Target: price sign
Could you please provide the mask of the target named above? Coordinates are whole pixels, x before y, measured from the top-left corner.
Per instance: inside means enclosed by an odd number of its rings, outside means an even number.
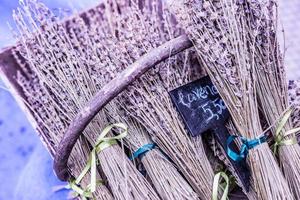
[[[192,137],[198,136],[207,131],[211,131],[215,134],[216,138],[223,148],[224,152],[227,152],[227,145],[226,141],[230,134],[228,133],[227,129],[224,124],[228,119],[230,115],[228,110],[224,102],[221,98],[216,88],[213,84],[208,76],[205,77],[175,89],[169,92],[172,100],[174,104],[181,116],[188,130]],[[249,187],[249,178],[250,174],[245,161],[242,161],[238,163],[232,160],[228,157],[239,178],[241,181],[245,190],[248,191]],[[231,148],[236,150],[237,148],[234,144]]]

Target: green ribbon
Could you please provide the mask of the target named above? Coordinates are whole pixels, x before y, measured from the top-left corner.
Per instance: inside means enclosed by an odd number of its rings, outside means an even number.
[[[85,167],[80,174],[76,179],[69,182],[68,187],[69,188],[73,190],[76,194],[80,195],[83,199],[90,198],[91,198],[93,192],[97,191],[96,190],[97,185],[102,184],[102,181],[96,180],[97,164],[97,154],[104,150],[105,149],[115,144],[117,144],[117,140],[123,139],[123,138],[127,136],[128,129],[126,125],[122,123],[117,123],[110,125],[105,128],[104,129],[97,139],[95,144],[89,156],[87,163]],[[91,177],[90,184],[84,189],[78,186],[82,180],[89,170],[91,170]],[[120,128],[124,130],[117,135],[113,137],[106,137],[106,135],[114,128]]]
[[[291,145],[297,144],[297,140],[296,140],[295,136],[289,139],[285,139],[286,137],[294,134],[299,131],[300,131],[300,126],[299,128],[295,128],[286,132],[285,135],[279,134],[283,131],[282,130],[287,122],[292,113],[292,109],[289,109],[282,118],[279,122],[278,127],[277,125],[274,139],[275,142],[273,146],[273,151],[275,155],[276,155],[280,146]]]
[[[82,200],[87,200],[87,198],[92,198],[92,192],[90,191],[91,187],[90,183],[85,189],[83,189],[79,186],[77,185],[79,184],[76,184],[75,180],[71,180],[67,186],[64,188],[68,189],[72,189],[74,192],[75,193],[73,197],[75,197],[80,196]],[[98,180],[96,184],[98,185],[96,186],[103,184],[103,181],[102,180]]]
[[[228,196],[229,188],[229,178],[225,172],[219,172],[214,176],[213,185],[212,200],[218,200],[218,192],[219,188],[223,189],[223,194],[220,200],[226,200]],[[225,181],[225,186],[220,182],[221,180],[222,177]]]

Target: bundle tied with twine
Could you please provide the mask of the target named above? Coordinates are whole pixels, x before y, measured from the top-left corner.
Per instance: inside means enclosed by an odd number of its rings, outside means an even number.
[[[179,199],[185,200],[199,199],[198,196],[187,182],[178,171],[174,165],[156,146],[151,140],[148,134],[146,129],[138,122],[129,116],[125,116],[123,111],[114,109],[119,107],[112,101],[108,107],[107,105],[109,114],[114,121],[118,119],[123,121],[127,124],[130,129],[130,133],[124,140],[128,147],[134,151],[132,156],[132,160],[136,163],[138,158],[144,166],[137,165],[141,172],[144,172],[146,177],[148,177],[162,199],[168,199],[172,200]],[[141,154],[137,153],[141,151]],[[110,109],[109,107],[113,105]]]
[[[158,148],[148,147],[154,145],[154,144],[149,135],[148,130],[126,112],[126,102],[124,101],[125,95],[122,95],[114,99],[106,106],[105,111],[112,121],[122,121],[126,123],[130,130],[129,134],[124,140],[129,149],[135,151],[139,149],[145,150],[146,148],[150,148],[147,152],[140,157],[142,163],[145,168],[147,176],[150,179],[156,190],[162,199],[197,199],[199,198],[188,183],[182,176],[172,162]],[[94,81],[97,88],[101,88],[106,84],[121,71],[123,70],[125,64],[124,61],[126,52],[121,42],[117,43],[116,42],[119,38],[126,34],[132,34],[132,30],[127,27],[121,30],[117,28],[113,31],[109,30],[103,23],[99,23],[99,20],[95,17],[89,17],[89,27],[85,27],[91,32],[95,33],[86,38],[86,43],[92,45],[88,48],[95,50],[88,55],[98,59],[99,65],[96,66],[95,71],[90,71],[88,76],[95,77]],[[138,23],[140,29],[145,29],[151,27],[142,27],[143,23],[149,23],[150,20],[162,20],[160,19],[155,19],[156,15],[159,15],[157,8],[158,4],[152,4],[146,0],[143,5],[139,4],[139,6],[133,2],[132,6],[125,6],[115,12],[110,13],[113,20],[111,24],[116,23],[113,27],[120,27],[124,21],[124,15],[132,20],[136,20],[134,14],[137,13],[141,21]],[[102,49],[101,54],[98,53],[97,49]],[[118,31],[118,36],[114,35]],[[95,49],[95,44],[97,45]],[[88,30],[80,30],[84,31]]]
[[[288,90],[289,96],[289,100],[290,104],[294,105],[295,106],[295,110],[293,114],[292,115],[292,122],[294,127],[299,127],[300,125],[300,80],[291,80],[290,82],[289,80]],[[299,134],[298,137],[299,138]],[[299,139],[297,140],[299,141]]]
[[[120,96],[116,98],[118,103],[124,110],[146,128],[152,139],[158,146],[175,164],[201,199],[209,199],[211,196],[213,178],[214,174],[211,166],[204,152],[202,142],[200,137],[198,138],[200,151],[196,149],[177,113],[170,99],[168,92],[172,86],[178,86],[184,84],[184,80],[193,76],[191,60],[188,56],[193,52],[187,51],[184,53],[168,59],[146,73],[129,87]],[[173,17],[168,11],[164,9],[164,5],[158,1],[145,1],[151,7],[142,11],[138,8],[139,4],[133,2],[130,8],[125,7],[118,10],[112,18],[115,19],[116,29],[110,37],[105,28],[100,29],[95,37],[99,38],[94,42],[102,49],[107,49],[104,54],[99,54],[98,57],[101,61],[102,68],[98,73],[102,75],[107,82],[116,76],[120,71],[125,69],[143,55],[161,45],[165,42],[181,34],[183,31],[177,28]],[[105,34],[107,44],[97,41],[103,41],[102,35]],[[95,27],[101,27],[101,24],[95,22]],[[178,67],[179,71],[173,71]]]
[[[230,112],[235,125],[240,135],[244,137],[249,141],[254,139],[259,140],[263,132],[260,122],[256,91],[257,78],[254,70],[255,60],[254,48],[255,38],[249,36],[251,31],[248,14],[251,10],[247,9],[248,5],[248,1],[214,1],[183,0],[169,2],[171,7],[180,23],[185,29],[190,38],[193,42],[199,56],[212,80],[217,87]],[[254,187],[257,193],[259,199],[294,199],[293,195],[289,188],[287,183],[277,164],[274,156],[267,143],[263,143],[248,151],[247,160],[249,164],[254,183]]]
[[[27,1],[22,3],[23,9],[15,12],[14,16],[20,36],[19,40],[20,44],[18,49],[36,75],[36,80],[45,92],[41,99],[47,98],[50,102],[42,106],[46,109],[51,109],[57,112],[56,117],[61,119],[62,123],[68,125],[73,118],[96,92],[98,90],[93,80],[94,77],[89,76],[89,72],[96,65],[90,53],[93,49],[89,49],[85,39],[91,32],[84,31],[86,26],[84,20],[77,15],[66,24],[60,24],[51,11],[35,1]],[[160,199],[152,187],[127,157],[123,150],[114,141],[110,144],[106,143],[107,147],[97,150],[98,163],[108,181],[109,186],[115,199]],[[98,138],[106,123],[106,117],[103,112],[100,112],[84,131],[84,134],[91,144],[95,144],[98,140],[102,141],[103,138]],[[31,89],[22,84],[22,86],[28,97],[34,98],[31,93]],[[103,23],[108,23],[109,20],[102,14]],[[94,172],[90,178],[95,181],[96,179]],[[53,120],[53,115],[48,115],[49,121]],[[58,130],[63,133],[65,129]],[[95,153],[90,156],[95,158]],[[36,105],[32,107],[36,110]],[[95,182],[91,182],[95,187]],[[105,199],[103,196],[99,199]],[[111,197],[105,198],[110,199]]]
[[[293,128],[292,121],[290,115],[293,111],[293,108],[289,106],[288,95],[288,90],[284,64],[284,55],[280,52],[280,48],[278,43],[277,22],[277,7],[276,3],[272,1],[268,1],[264,4],[253,2],[249,2],[248,7],[250,11],[249,18],[251,18],[251,29],[248,36],[256,39],[252,41],[254,49],[253,53],[255,57],[254,64],[255,70],[257,77],[257,85],[258,97],[264,115],[269,125],[276,124],[272,127],[271,132],[275,139],[273,150],[276,155],[278,154],[279,162],[290,188],[296,199],[300,199],[300,191],[299,187],[300,183],[300,147],[297,142],[295,134],[299,132],[299,128]],[[287,118],[287,123],[283,122],[283,118]],[[284,126],[281,131],[280,126]]]
[[[18,71],[17,80],[18,85],[21,86],[25,96],[23,100],[24,106],[29,109],[34,119],[33,123],[35,128],[39,134],[43,143],[44,143],[53,158],[54,156],[58,145],[63,136],[63,130],[67,129],[68,124],[63,115],[54,107],[52,100],[48,95],[48,90],[42,86],[39,79],[35,73],[29,69],[27,64],[24,60],[24,56],[20,56],[18,49],[13,49],[15,58],[19,66],[22,66],[22,70]],[[75,177],[79,176],[86,165],[90,151],[90,144],[85,137],[81,137],[75,146],[69,158],[68,167],[69,172]],[[104,184],[99,185],[96,190],[91,196],[90,189],[90,181],[88,176],[78,180],[72,179],[68,185],[64,188],[75,190],[73,194],[69,197],[84,196],[82,197],[93,197],[97,199],[102,199],[104,200],[113,199],[112,195]],[[100,174],[97,171],[97,178],[104,181]]]
[[[67,129],[69,122],[68,116],[64,115],[61,109],[57,109],[54,101],[49,94],[49,89],[42,84],[43,82],[33,69],[29,59],[23,45],[19,43],[16,47],[12,48],[12,53],[20,68],[17,72],[16,80],[17,86],[21,90],[16,92],[21,94],[17,98],[21,98],[24,108],[34,117],[31,120],[41,139],[50,153],[52,157],[54,156],[58,145],[63,136],[65,130]],[[90,150],[90,144],[85,137],[81,137],[78,141],[73,150],[69,159],[68,166],[68,170],[74,177],[78,177],[80,175],[86,164]],[[90,179],[84,176],[80,181],[72,179],[66,188],[74,189],[75,193],[72,197],[78,196],[85,197],[92,197],[98,199],[109,200],[113,198],[105,184],[100,184],[92,195],[90,192]],[[20,7],[14,15],[15,20],[18,21],[23,20],[18,13],[23,12],[24,7]],[[48,12],[48,10],[43,4],[35,4],[36,8],[41,12]],[[23,37],[29,36],[33,40],[29,32],[25,32]],[[104,180],[97,171],[96,178]]]

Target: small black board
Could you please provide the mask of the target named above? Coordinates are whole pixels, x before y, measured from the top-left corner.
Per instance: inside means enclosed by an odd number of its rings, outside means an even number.
[[[196,137],[209,130],[215,134],[216,138],[221,146],[226,153],[227,151],[227,139],[230,134],[229,134],[225,125],[226,122],[230,116],[229,112],[219,94],[216,88],[213,84],[208,76],[205,77],[175,89],[169,92],[172,100],[177,109],[181,116],[192,137]],[[249,189],[249,180],[250,174],[246,164],[245,160],[240,162],[236,162],[229,158],[229,159],[237,174],[242,182],[244,188],[247,192]],[[237,150],[236,145],[232,144],[231,148]]]
[[[174,104],[177,108],[183,119],[190,133],[193,137],[198,135],[220,124],[224,124],[229,117],[229,113],[215,86],[212,83],[208,76],[205,77],[170,91],[170,95]]]

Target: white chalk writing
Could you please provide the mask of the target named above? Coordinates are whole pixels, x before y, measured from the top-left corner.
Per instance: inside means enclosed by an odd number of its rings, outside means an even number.
[[[214,118],[216,118],[216,120],[219,120],[219,115],[213,112],[210,107],[209,104],[209,102],[206,103],[201,106],[204,112],[209,114],[209,116],[206,120],[207,123]]]
[[[180,91],[178,92],[179,98],[179,103],[180,103],[188,107],[189,108],[191,108],[191,103],[196,102],[194,101],[202,100],[207,98],[209,94],[214,95],[218,95],[218,94],[217,90],[215,86],[210,86],[208,85],[203,87],[201,86],[193,88],[193,89],[191,92],[187,94],[183,94],[182,91]]]
[[[213,119],[219,120],[222,115],[223,112],[226,108],[224,101],[220,98],[218,98],[212,101],[213,108],[217,109],[217,111],[216,113],[212,111],[212,109],[209,103],[211,102],[207,102],[201,106],[204,112],[209,114],[209,116],[206,120],[207,123]]]

